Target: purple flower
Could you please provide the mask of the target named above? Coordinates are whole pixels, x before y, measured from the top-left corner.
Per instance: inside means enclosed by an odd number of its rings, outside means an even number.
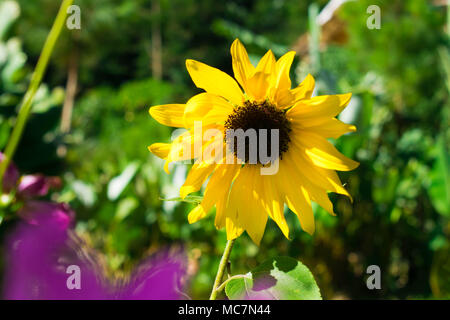
[[[127,280],[118,281],[108,279],[95,251],[85,245],[76,235],[70,227],[74,221],[74,214],[66,205],[45,202],[29,201],[19,213],[26,221],[19,221],[17,228],[8,236],[6,244],[6,255],[4,298],[9,299],[142,299],[177,299],[181,297],[178,289],[185,274],[185,258],[180,254],[161,253],[141,263]]]
[[[18,210],[17,214],[28,223],[34,225],[44,225],[48,223],[52,226],[49,228],[57,228],[63,230],[67,230],[70,225],[73,221],[75,216],[74,212],[70,209],[68,205],[64,203],[57,203],[41,201],[33,201],[31,200],[26,202],[22,208]]]
[[[48,193],[50,185],[50,179],[43,175],[39,174],[37,175],[26,175],[21,177],[20,182],[17,188],[17,193],[23,198],[31,198],[40,196],[44,196]]]

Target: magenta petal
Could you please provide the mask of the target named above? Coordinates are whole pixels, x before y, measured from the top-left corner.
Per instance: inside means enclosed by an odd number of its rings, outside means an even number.
[[[24,300],[35,299],[102,299],[104,295],[103,289],[91,268],[79,259],[68,244],[70,240],[69,231],[60,221],[69,219],[61,219],[59,208],[55,205],[55,214],[48,212],[43,215],[39,215],[38,224],[32,225],[21,221],[15,230],[7,239],[7,257],[6,255],[4,298]],[[71,265],[76,265],[81,269],[81,289],[70,288],[67,284],[68,279],[71,275],[66,272]]]
[[[50,180],[43,175],[37,174],[39,175],[26,175],[21,177],[17,190],[18,195],[23,198],[31,198],[41,196],[45,196],[48,192],[50,185]]]
[[[183,285],[183,281],[186,275],[187,265],[185,255],[180,252],[175,254],[163,253],[160,252],[140,265],[132,276],[127,288],[124,288],[118,292],[117,299],[136,300],[177,300],[183,298],[181,292]]]
[[[67,204],[61,203],[57,203],[41,201],[27,201],[21,209],[17,213],[19,216],[30,224],[35,225],[44,225],[50,223],[56,227],[62,230],[66,230],[74,220],[74,212],[69,208]]]
[[[15,188],[17,184],[17,180],[19,179],[19,172],[17,168],[13,162],[11,161],[6,171],[5,172],[3,179],[3,191],[4,193],[8,193]],[[2,162],[5,158],[4,154],[0,152],[0,162]]]
[[[30,201],[21,209],[21,214],[27,220],[19,222],[17,227],[7,239],[6,254],[4,298],[9,299],[137,299],[178,299],[182,297],[178,290],[181,286],[181,281],[184,277],[186,269],[185,257],[181,254],[160,254],[143,262],[130,277],[127,281],[106,280],[105,269],[98,261],[97,253],[88,247],[79,240],[69,226],[73,219],[73,214],[67,206],[59,204],[35,201]],[[68,280],[75,274],[71,271],[73,267],[78,268],[80,277],[79,287],[71,287],[67,284],[74,284]]]

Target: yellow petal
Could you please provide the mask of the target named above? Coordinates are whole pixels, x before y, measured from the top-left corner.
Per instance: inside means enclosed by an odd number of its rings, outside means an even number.
[[[197,61],[188,59],[186,62],[187,69],[193,81],[198,88],[202,88],[209,93],[221,96],[230,101],[234,104],[238,105],[242,104],[244,96],[236,81],[227,74],[217,69]]]
[[[274,220],[281,230],[287,239],[289,239],[289,228],[285,219],[284,214],[284,202],[275,184],[274,176],[271,175],[264,176],[263,185],[263,196],[262,200],[265,206],[265,208],[268,212],[270,217]]]
[[[277,184],[279,189],[283,191],[286,203],[291,210],[297,215],[303,230],[312,235],[315,229],[314,215],[312,209],[309,195],[305,187],[297,183],[292,177],[292,171],[289,170],[289,166],[281,160],[280,165],[279,173],[277,176]]]
[[[235,239],[240,236],[243,232],[244,230],[238,223],[237,217],[233,216],[227,216],[226,219],[226,226],[227,240],[231,240]]]
[[[306,100],[302,100],[294,105],[294,107],[287,111],[287,118],[295,125],[297,124],[305,126],[306,125],[311,126],[318,125],[334,117],[342,111],[347,105],[351,98],[351,94],[344,94],[340,95],[331,95],[319,96]]]
[[[276,63],[277,76],[274,80],[274,87],[275,87],[279,90],[288,90],[291,88],[290,71],[291,66],[293,62],[293,60],[295,56],[295,51],[290,51],[282,56]]]
[[[216,124],[222,124],[226,121],[228,117],[233,111],[232,109],[218,108],[214,108],[208,112],[205,117],[201,120],[203,125]]]
[[[169,151],[167,155],[164,159],[166,160],[164,167],[165,172],[168,174],[170,173],[169,168],[169,164],[174,161],[187,160],[193,158],[193,151],[192,153],[193,145],[193,137],[189,131],[187,131],[182,134],[176,138],[174,140],[171,144],[167,144],[161,151],[166,151],[167,145],[170,147]]]
[[[270,87],[270,80],[271,76],[265,73],[261,72],[256,72],[251,78],[247,80],[248,94],[251,100],[258,101],[263,101],[267,98]]]
[[[212,116],[207,119],[204,118],[212,111],[211,115],[216,115],[219,114],[226,118],[228,114],[232,112],[233,107],[228,101],[221,97],[213,94],[207,93],[201,93],[193,97],[186,103],[186,107],[184,113],[184,123],[186,127],[194,127],[194,121],[202,121],[203,126],[214,123]]]
[[[246,83],[248,79],[252,76],[255,70],[254,66],[252,65],[250,61],[246,50],[242,43],[237,38],[233,43],[231,47],[232,62],[234,75],[236,79],[240,84],[244,90],[244,91],[248,91]]]
[[[330,214],[334,216],[336,215],[334,212],[332,203],[330,200],[326,191],[316,187],[312,185],[309,185],[311,186],[306,188],[311,196],[311,199],[314,201],[324,209]]]
[[[255,70],[255,72],[261,72],[267,74],[272,74],[275,72],[276,68],[276,60],[271,50],[268,50],[266,54],[262,57],[257,66]]]
[[[290,90],[278,90],[277,94],[276,99],[273,99],[279,108],[288,108],[293,106],[298,101],[311,98],[311,96],[314,90],[314,78],[309,74],[298,87],[294,89]]]
[[[231,185],[234,178],[239,167],[238,165],[230,165],[218,164],[205,189],[203,200],[196,208],[192,210],[188,217],[189,222],[193,223],[205,217],[214,205],[221,205],[226,203]],[[222,227],[225,223],[225,217],[223,211],[216,211],[216,219],[215,223],[217,228]],[[200,180],[207,173],[203,172]]]
[[[169,164],[174,161],[188,160],[194,158],[195,155],[194,150],[196,145],[202,146],[203,141],[201,135],[197,136],[192,133],[192,131],[187,131],[175,138],[172,143],[155,143],[148,147],[149,150],[157,156],[161,158],[167,160],[164,166],[164,170],[169,174]]]
[[[171,144],[165,143],[154,143],[148,147],[148,150],[160,158],[165,159],[167,158],[171,148]]]
[[[239,215],[239,208],[242,202],[242,195],[240,192],[240,185],[238,184],[242,179],[241,175],[243,167],[241,168],[234,182],[231,187],[228,200],[225,211],[226,221],[227,240],[235,239],[231,236],[238,234],[240,234],[244,231],[242,220],[238,219]],[[228,229],[231,227],[231,230]]]
[[[302,183],[310,195],[311,199],[317,203],[328,212],[332,215],[335,215],[332,202],[329,200],[325,186],[318,185],[312,178],[310,175],[311,170],[310,166],[304,166],[300,165],[298,156],[291,152],[285,158],[286,162],[291,169],[294,178]]]
[[[299,144],[304,148],[306,154],[314,164],[323,168],[344,171],[349,171],[358,167],[359,163],[342,155],[335,147],[324,138],[316,134],[304,131],[301,135],[297,135],[291,142]]]
[[[292,194],[286,195],[286,202],[288,206],[297,216],[300,222],[302,229],[309,234],[313,235],[315,231],[315,225],[314,216],[311,205],[310,199],[306,190],[302,185],[299,189],[297,194]]]
[[[218,200],[217,199],[216,206],[216,210],[215,225],[217,229],[222,229],[225,225],[225,212],[226,206],[228,202],[228,198],[232,183],[240,169],[240,165],[223,164],[217,167],[212,176],[206,188],[205,192],[205,196],[216,196]]]
[[[228,199],[224,198],[220,198],[216,203],[216,208],[215,227],[219,230],[226,226],[225,225],[226,218],[225,214],[225,210],[227,202]]]
[[[336,139],[345,134],[349,132],[356,132],[356,128],[354,125],[346,124],[335,118],[330,119],[326,120],[320,124],[311,126],[312,125],[308,122],[297,123],[293,124],[293,127],[297,127],[301,130],[307,130],[319,135],[325,138],[334,138]],[[302,133],[300,130],[298,134]]]
[[[283,91],[279,92],[276,101],[277,105],[281,108],[287,108],[293,106],[297,101],[303,100],[310,99],[314,90],[315,81],[312,75],[308,74],[306,78],[295,88],[287,91]]]
[[[228,207],[226,210],[226,218],[227,234],[231,234],[242,233],[241,229],[246,231],[254,242],[259,245],[261,239],[264,231],[268,216],[264,209],[260,200],[261,195],[257,193],[255,186],[256,180],[259,173],[259,168],[256,166],[247,166],[240,168],[239,174],[234,182],[230,193]],[[228,230],[230,225],[232,230]]]
[[[237,166],[231,165],[219,165],[218,169],[224,170],[224,167],[229,167],[229,169],[225,176],[221,175],[222,174],[217,175],[214,173],[207,185],[202,202],[195,208],[189,213],[188,217],[189,223],[193,223],[205,217],[209,212],[214,205],[215,204],[221,201],[226,201],[227,196],[229,191],[234,174],[233,174],[237,168]],[[217,221],[217,215],[216,218]]]
[[[327,169],[317,168],[319,171],[323,171],[324,173],[325,178],[331,183],[336,190],[334,192],[348,196],[351,202],[353,202],[353,199],[346,189],[345,190],[340,179],[338,175],[335,171]]]
[[[190,193],[198,191],[217,165],[214,163],[210,164],[202,162],[197,161],[192,167],[183,185],[180,189],[180,195],[183,200]]]
[[[266,211],[262,201],[263,193],[261,188],[262,184],[262,181],[260,173],[260,168],[257,166],[246,166],[248,171],[247,176],[244,181],[244,186],[248,186],[242,190],[247,200],[242,203],[240,217],[245,221],[243,224],[246,231],[255,244],[259,245],[265,229],[268,218],[268,214]]]
[[[296,101],[304,99],[310,99],[314,90],[315,84],[315,80],[311,74],[308,74],[302,82],[295,88],[291,90],[291,92],[294,96]]]
[[[191,224],[196,222],[200,220],[206,216],[207,214],[207,212],[204,207],[200,204],[193,209],[189,212],[188,217],[188,222]]]
[[[296,163],[298,169],[303,171],[312,183],[329,191],[345,195],[351,198],[350,194],[343,187],[335,171],[318,167],[314,165],[310,158],[306,155],[303,149],[299,148],[296,144],[292,144],[290,148]]]
[[[199,141],[197,145],[201,145],[202,141],[201,140],[201,136],[197,137],[193,134],[191,129],[191,131],[187,131],[177,137],[173,140],[169,154],[166,160],[173,161],[177,161],[186,160],[194,158],[194,144],[196,140]]]
[[[228,202],[225,209],[227,238],[229,241],[239,236],[245,229],[245,216],[243,211],[243,207],[248,201],[243,191],[249,186],[244,186],[243,182],[247,176],[248,170],[244,171],[245,166],[240,168],[236,178],[232,185],[229,195]]]
[[[265,100],[268,96],[269,91],[272,79],[276,70],[276,60],[271,50],[269,50],[261,59],[258,64],[253,75],[248,79],[246,85],[248,92],[246,92],[250,98],[254,100],[259,101]]]
[[[167,126],[176,127],[184,127],[183,117],[185,108],[185,104],[168,104],[164,105],[154,106],[149,109],[150,115],[157,121],[162,124]]]

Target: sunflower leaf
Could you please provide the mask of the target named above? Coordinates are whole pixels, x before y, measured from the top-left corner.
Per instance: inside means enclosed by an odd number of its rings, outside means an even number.
[[[249,273],[247,277],[238,278],[229,281],[226,286],[225,291],[229,299],[264,299],[287,300],[321,300],[320,291],[312,274],[307,267],[295,259],[288,257],[277,257],[266,261]]]
[[[239,278],[229,280],[225,288],[225,292],[229,299],[234,300],[239,300],[243,299],[251,294],[251,289],[253,286],[253,282],[252,275],[253,274],[249,273]]]

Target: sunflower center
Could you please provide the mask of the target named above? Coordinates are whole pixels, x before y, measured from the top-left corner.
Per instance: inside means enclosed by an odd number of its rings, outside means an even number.
[[[227,145],[230,151],[233,151],[237,158],[241,160],[245,163],[258,163],[263,165],[268,163],[268,156],[270,160],[274,160],[278,157],[282,158],[282,154],[288,150],[290,139],[291,126],[286,116],[286,112],[279,109],[267,101],[259,103],[257,102],[245,101],[244,105],[236,107],[225,122],[226,133],[225,137]],[[244,132],[244,137],[241,136]]]

